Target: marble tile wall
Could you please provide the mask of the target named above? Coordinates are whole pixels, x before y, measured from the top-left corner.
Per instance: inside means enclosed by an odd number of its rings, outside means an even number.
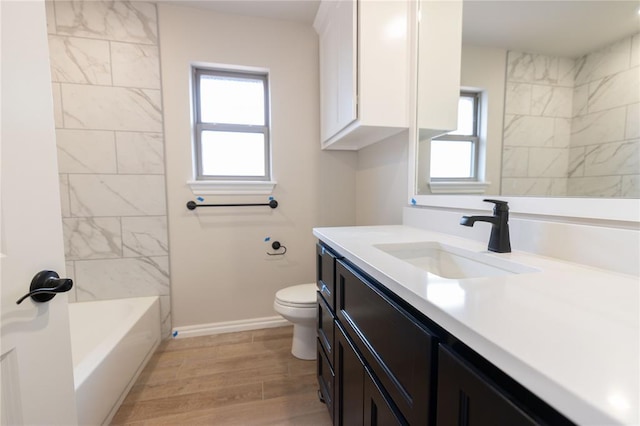
[[[640,197],[640,133],[639,129],[640,115],[640,34],[636,34],[576,60],[576,84],[573,100],[574,115],[571,136],[571,159],[569,171],[568,188],[569,195],[578,195],[608,197]]]
[[[165,186],[163,122],[160,83],[157,13],[153,2],[103,1],[47,1],[47,16],[57,142],[67,273],[76,281],[71,301],[82,301],[155,295],[161,298],[163,330],[166,336],[170,331],[170,285]]]
[[[640,197],[640,50],[640,34],[619,41],[575,60],[520,52],[508,52],[508,61],[503,142],[503,163],[502,194],[507,195],[618,197]]]
[[[508,55],[505,100],[505,115],[503,141],[502,195],[556,196],[566,194],[569,156],[574,78],[574,61],[563,58],[511,51]]]

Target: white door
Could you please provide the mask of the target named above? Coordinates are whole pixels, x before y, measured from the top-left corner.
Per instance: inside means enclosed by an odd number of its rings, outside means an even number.
[[[54,270],[63,275],[65,271],[54,126],[53,103],[44,5],[43,1],[2,1],[0,5],[1,25],[1,89],[0,184],[1,188],[0,223],[1,280],[0,285],[0,370],[1,392],[0,417],[3,425],[72,425],[77,423],[68,319],[67,294],[62,294],[45,303],[36,303],[29,298],[17,306],[16,301],[28,291],[33,276],[41,270]]]

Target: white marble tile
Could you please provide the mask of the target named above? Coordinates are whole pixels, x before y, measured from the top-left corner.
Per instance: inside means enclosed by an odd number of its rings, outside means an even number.
[[[168,256],[160,257],[128,258],[100,260],[88,260],[76,261],[76,276],[78,283],[77,295],[79,301],[96,300],[158,295],[169,295],[169,269]]]
[[[157,19],[155,6],[152,2],[126,1],[94,0],[92,1],[56,1],[55,14],[58,34],[64,34],[82,37],[121,41],[146,44],[157,44]]]
[[[625,133],[625,139],[631,139],[640,138],[640,103],[638,103],[627,106],[627,113]]]
[[[512,147],[506,146],[503,148],[502,171],[502,177],[528,177],[529,148],[525,147]]]
[[[603,176],[629,174],[637,174],[640,170],[640,140],[631,140],[631,141],[608,143],[587,148],[585,160],[585,176]]]
[[[575,148],[570,148],[569,153],[568,177],[577,177],[584,176],[584,167],[586,151],[586,147],[577,147]]]
[[[505,114],[504,137],[504,146],[536,146],[540,147],[547,146],[552,146],[554,142],[554,130],[555,124],[553,118]]]
[[[545,55],[508,51],[507,76],[507,81],[512,82],[546,83],[551,84],[557,83],[558,79],[558,58]]]
[[[640,198],[640,173],[635,175],[630,175],[622,176],[621,187],[621,191],[620,196],[627,198]]]
[[[111,71],[109,47],[109,43],[105,41],[54,35],[49,35],[49,45],[52,79],[55,82],[107,85],[111,85]]]
[[[564,87],[573,88],[575,84],[576,63],[576,59],[560,57],[558,59],[558,80],[557,85]]]
[[[571,132],[572,120],[569,118],[554,118],[554,130],[553,141],[552,146],[556,148],[569,148],[571,141]]]
[[[118,173],[139,174],[164,174],[164,145],[162,133],[116,132],[117,159]]]
[[[577,60],[576,84],[579,85],[599,79],[628,69],[630,64],[631,38],[629,37],[596,51],[584,56]]]
[[[533,85],[531,97],[531,114],[549,117],[555,117],[570,118],[572,115],[572,104],[573,90],[570,88],[539,85]]]
[[[530,148],[529,156],[528,177],[559,178],[567,177],[569,160],[569,150],[565,148]]]
[[[63,225],[65,249],[65,256],[67,260],[77,260],[100,259],[117,258],[122,257],[122,239],[120,218],[96,218],[73,218],[63,219]]]
[[[574,147],[597,144],[615,141],[622,141],[624,138],[626,115],[626,108],[623,107],[615,109],[576,117],[572,120],[571,135],[571,146]]]
[[[168,255],[168,242],[167,223],[166,216],[151,216],[147,217],[122,217],[122,224],[123,257],[128,257],[151,256]]]
[[[506,178],[502,180],[502,185],[501,194],[505,196],[562,196],[566,195],[567,178]]]
[[[588,112],[596,112],[640,102],[640,75],[638,67],[589,83],[589,89]]]
[[[161,94],[159,90],[149,89],[137,89],[69,84],[62,84],[61,88],[64,108],[64,120],[66,128],[71,128],[105,130],[118,130],[158,132],[162,131]]]
[[[110,131],[102,131],[80,130],[58,129],[56,132],[58,156],[58,164],[60,173],[117,173],[116,156],[116,149],[114,132]]]
[[[62,105],[62,99],[61,88],[59,83],[52,83],[53,104],[54,118],[55,128],[64,128],[64,123]]]
[[[588,113],[588,107],[589,87],[588,83],[583,85],[576,86],[573,91],[572,106],[572,117],[583,115]]]
[[[505,96],[505,113],[509,114],[530,115],[531,113],[531,107],[532,85],[527,83],[511,83],[507,82]]]
[[[631,58],[630,63],[630,67],[635,67],[640,66],[640,33],[639,33],[632,37]]]
[[[86,175],[78,174],[69,176],[70,198],[72,216],[77,217],[102,216],[125,216],[166,215],[166,210],[164,176],[158,175]]]
[[[70,199],[69,180],[67,174],[60,174],[59,177],[60,188],[61,208],[61,214],[62,218],[71,216],[70,203]]]
[[[56,30],[55,18],[54,1],[52,0],[45,0],[45,8],[47,28],[47,34],[55,34]]]
[[[605,176],[603,177],[585,177],[571,178],[568,180],[567,195],[572,196],[600,197],[615,197],[620,194],[621,182],[621,176]]]
[[[73,280],[73,285],[71,290],[67,292],[68,298],[68,303],[74,303],[77,301],[76,288],[77,285],[75,277],[75,269],[73,261],[65,261],[65,268],[64,277]]]
[[[160,89],[160,73],[159,54],[157,46],[115,42],[111,42],[111,55],[113,78],[113,85],[118,86],[144,88]]]

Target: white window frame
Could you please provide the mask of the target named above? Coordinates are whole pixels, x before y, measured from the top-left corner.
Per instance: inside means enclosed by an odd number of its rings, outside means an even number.
[[[452,134],[448,133],[432,139],[433,140],[472,142],[471,176],[467,177],[430,177],[429,187],[432,193],[483,193],[490,183],[481,181],[479,175],[480,166],[479,162],[481,157],[480,155],[481,143],[480,139],[481,107],[481,92],[461,91],[460,98],[464,97],[473,98],[474,105],[473,122],[473,133],[469,135]]]
[[[269,74],[267,70],[251,70],[230,66],[208,66],[195,64],[191,66],[192,74],[192,95],[193,103],[192,108],[193,174],[193,179],[187,182],[193,193],[197,195],[271,194],[276,183],[272,178],[271,158]],[[228,123],[208,123],[202,121],[200,107],[200,78],[203,75],[230,76],[240,78],[258,79],[264,81],[265,125],[244,125]],[[204,131],[216,131],[252,133],[262,133],[264,137],[265,174],[261,176],[243,176],[205,175],[202,171],[202,150],[201,139]]]

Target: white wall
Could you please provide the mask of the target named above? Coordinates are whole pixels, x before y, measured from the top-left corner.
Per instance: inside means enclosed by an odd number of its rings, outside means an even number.
[[[319,126],[318,38],[311,26],[282,21],[220,14],[215,12],[172,5],[159,4],[159,29],[166,144],[166,166],[172,281],[172,301],[174,328],[275,316],[272,306],[275,291],[286,286],[315,281],[315,240],[311,232],[314,226],[355,225],[355,182],[356,154],[348,152],[320,152]],[[185,209],[185,203],[195,198],[185,183],[192,178],[192,161],[190,111],[190,66],[192,62],[228,64],[268,68],[271,88],[273,172],[277,184],[273,195],[281,205],[275,210],[264,207]],[[265,202],[266,196],[205,196],[206,203],[235,202]],[[268,236],[283,243],[289,249],[284,257],[270,257],[265,253],[271,248],[263,239]]]

